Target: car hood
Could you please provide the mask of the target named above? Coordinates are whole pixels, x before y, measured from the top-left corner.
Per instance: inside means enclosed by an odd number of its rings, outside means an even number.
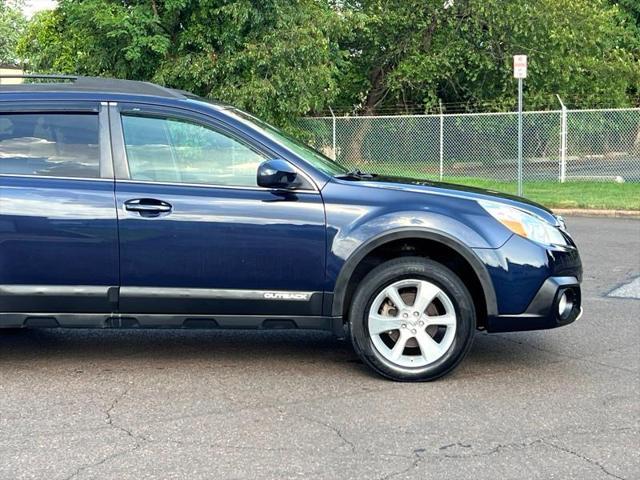
[[[441,182],[392,176],[376,175],[371,178],[364,179],[357,182],[375,188],[380,188],[420,192],[434,194],[446,195],[473,200],[490,200],[503,203],[520,209],[539,217],[554,225],[558,224],[558,220],[549,209],[537,203],[521,197],[492,190]]]

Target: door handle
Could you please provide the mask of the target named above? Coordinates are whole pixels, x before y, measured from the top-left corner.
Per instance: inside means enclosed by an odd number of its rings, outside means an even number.
[[[161,200],[145,198],[141,199],[133,199],[124,202],[125,209],[128,211],[137,212],[144,216],[157,216],[163,213],[171,212],[172,206],[168,203]]]

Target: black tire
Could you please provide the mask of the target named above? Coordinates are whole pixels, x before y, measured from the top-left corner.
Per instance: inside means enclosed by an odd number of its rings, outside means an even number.
[[[402,257],[385,262],[373,269],[359,284],[351,302],[349,313],[349,328],[352,342],[355,350],[363,361],[381,375],[393,380],[411,382],[434,380],[448,373],[458,365],[470,349],[476,327],[476,314],[472,297],[464,284],[456,274],[438,262],[420,257]],[[445,292],[453,304],[457,318],[455,336],[451,345],[444,355],[437,360],[423,367],[414,368],[395,365],[378,352],[369,335],[367,318],[370,307],[378,294],[389,285],[399,280],[408,278],[424,279],[436,285]]]

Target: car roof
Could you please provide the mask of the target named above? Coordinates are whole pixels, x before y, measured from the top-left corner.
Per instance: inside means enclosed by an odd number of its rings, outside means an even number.
[[[185,91],[168,88],[149,82],[109,78],[81,76],[24,74],[22,75],[0,75],[0,93],[33,93],[37,92],[78,93],[122,94],[139,95],[147,95],[164,98],[181,99],[198,98],[194,95]],[[2,84],[1,79],[22,79],[27,83]]]

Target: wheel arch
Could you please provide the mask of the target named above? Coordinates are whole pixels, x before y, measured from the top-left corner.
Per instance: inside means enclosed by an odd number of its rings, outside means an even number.
[[[332,316],[346,318],[346,307],[350,296],[355,289],[358,279],[352,281],[357,270],[373,254],[388,245],[417,242],[427,243],[433,245],[440,245],[443,249],[454,252],[461,257],[474,274],[482,292],[482,298],[485,311],[485,318],[497,315],[497,300],[492,281],[485,266],[472,249],[453,237],[443,232],[429,229],[407,227],[385,232],[372,238],[367,242],[359,246],[346,261],[342,267],[336,281],[331,309]],[[468,285],[469,279],[462,278],[463,282]]]

